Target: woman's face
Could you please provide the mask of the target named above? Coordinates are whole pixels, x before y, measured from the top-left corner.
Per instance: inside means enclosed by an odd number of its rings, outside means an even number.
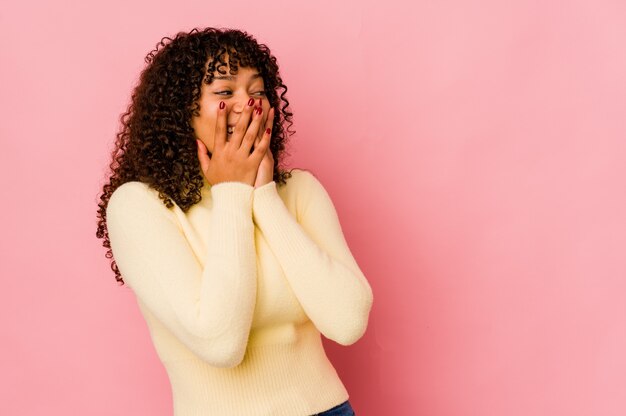
[[[202,82],[201,91],[199,116],[192,116],[191,124],[197,136],[206,146],[209,152],[213,153],[214,145],[214,132],[220,100],[224,101],[228,126],[235,126],[250,98],[255,100],[254,107],[258,107],[261,100],[263,110],[261,126],[265,124],[270,106],[265,94],[263,79],[255,68],[247,67],[239,67],[236,74],[230,75],[228,63],[225,67],[226,71],[223,75],[216,71],[210,85]],[[262,138],[263,132],[260,127],[257,137]],[[231,135],[226,135],[228,141]],[[228,62],[228,55],[225,60]]]

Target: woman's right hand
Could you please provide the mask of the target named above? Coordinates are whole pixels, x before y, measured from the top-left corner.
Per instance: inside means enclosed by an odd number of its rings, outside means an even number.
[[[208,150],[202,141],[197,139],[198,156],[203,174],[212,186],[222,182],[241,182],[254,186],[259,165],[265,154],[270,142],[270,136],[265,128],[262,138],[251,153],[250,150],[257,137],[262,120],[262,116],[257,109],[262,111],[261,107],[246,105],[235,127],[231,138],[227,141],[227,112],[225,108],[218,108],[217,119],[214,135],[214,148],[211,156],[208,155]],[[268,120],[266,124],[270,123],[274,120]]]

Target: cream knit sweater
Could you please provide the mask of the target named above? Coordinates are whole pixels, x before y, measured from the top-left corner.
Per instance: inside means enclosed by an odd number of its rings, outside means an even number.
[[[140,181],[126,182],[114,191],[107,208],[107,226],[114,258],[126,283],[133,291],[146,322],[157,353],[169,376],[175,416],[209,415],[230,416],[305,416],[324,411],[348,399],[348,393],[324,351],[320,334],[342,345],[351,345],[365,333],[373,300],[372,289],[353,257],[343,235],[337,214],[327,192],[315,176],[306,170],[294,169],[286,185],[279,186],[273,181],[257,188],[241,182],[222,182],[212,187],[205,179],[201,201],[185,213],[176,205],[169,210],[158,197],[158,192]]]

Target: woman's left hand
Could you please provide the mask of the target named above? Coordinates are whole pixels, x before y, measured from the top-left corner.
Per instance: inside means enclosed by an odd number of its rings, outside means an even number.
[[[271,134],[274,133],[270,131],[270,145],[259,165],[254,186],[256,188],[266,184],[273,180],[274,160],[271,148]],[[264,128],[260,130],[255,142],[255,146],[257,145],[268,127],[270,130],[273,126],[274,114],[274,108],[270,108]]]

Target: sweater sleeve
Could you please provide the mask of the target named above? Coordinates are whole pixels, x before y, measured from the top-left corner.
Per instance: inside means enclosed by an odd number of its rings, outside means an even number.
[[[314,175],[304,170],[294,170],[291,180],[296,182],[291,185],[297,187],[297,218],[288,210],[277,191],[276,182],[272,181],[255,189],[253,201],[253,218],[273,250],[294,292],[307,315],[324,336],[342,345],[349,345],[357,341],[365,332],[373,299],[372,289],[353,257],[342,232],[337,214],[329,195]]]
[[[242,361],[245,353],[256,300],[256,255],[252,214],[253,186],[239,182],[222,182],[211,187],[212,209],[204,262],[199,261],[191,249],[175,216],[146,184],[139,182],[128,182],[117,188],[112,195],[107,206],[107,226],[112,251],[119,270],[126,283],[147,307],[182,343],[203,360],[216,367],[234,367]]]

